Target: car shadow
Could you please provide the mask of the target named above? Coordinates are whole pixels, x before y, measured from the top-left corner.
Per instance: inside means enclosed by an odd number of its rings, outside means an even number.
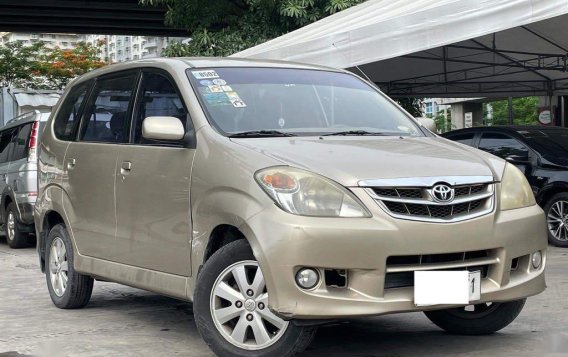
[[[497,351],[507,354],[507,348],[520,349],[527,343],[527,338],[534,338],[529,331],[515,331],[511,332],[506,329],[499,333],[488,336],[458,336],[447,334],[432,324],[420,313],[409,313],[407,314],[389,315],[378,317],[353,319],[320,326],[313,342],[302,356],[328,357],[333,356],[384,357],[457,355],[478,355],[482,356],[495,355]],[[103,309],[115,318],[123,314],[131,318],[135,317],[137,324],[154,325],[156,330],[166,331],[170,328],[187,335],[193,340],[200,338],[193,317],[192,304],[135,289],[107,283],[105,287],[95,292],[86,310]]]

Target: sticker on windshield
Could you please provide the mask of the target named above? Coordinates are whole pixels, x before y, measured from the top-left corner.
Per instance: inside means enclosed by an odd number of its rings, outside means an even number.
[[[210,92],[215,93],[219,93],[223,92],[222,88],[220,87],[222,86],[216,85],[212,85],[208,86]]]
[[[203,98],[207,101],[208,105],[212,107],[223,106],[231,105],[232,103],[227,97],[224,93],[203,93]]]
[[[192,71],[193,76],[197,79],[208,79],[219,78],[219,77],[215,70],[202,70],[198,71]]]
[[[246,104],[242,100],[237,93],[233,91],[234,92],[225,92],[225,93],[227,97],[230,101],[233,106],[237,108],[241,108],[246,107]]]
[[[200,83],[200,85],[205,86],[213,85],[213,82],[210,80],[202,80],[198,83]]]
[[[224,80],[220,78],[212,80],[213,84],[222,86],[227,84],[228,83]]]
[[[278,121],[278,124],[280,128],[283,128],[285,125],[285,120],[284,118],[280,118]]]
[[[232,87],[231,87],[227,85],[222,85],[221,87],[224,92],[231,92],[233,91]]]

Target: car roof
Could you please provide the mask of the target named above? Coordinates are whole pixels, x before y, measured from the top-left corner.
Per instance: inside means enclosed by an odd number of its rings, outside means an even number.
[[[116,72],[147,67],[161,67],[163,66],[195,68],[209,68],[232,67],[236,68],[251,67],[302,69],[326,71],[339,72],[347,72],[343,70],[324,66],[299,63],[286,61],[254,59],[231,57],[158,57],[160,58],[143,59],[111,64],[92,71],[84,75],[73,81],[73,85],[94,78],[104,75]]]
[[[35,110],[36,111],[27,112],[9,120],[0,130],[4,130],[7,129],[38,120],[43,122],[47,121],[49,114],[45,116],[41,111]]]

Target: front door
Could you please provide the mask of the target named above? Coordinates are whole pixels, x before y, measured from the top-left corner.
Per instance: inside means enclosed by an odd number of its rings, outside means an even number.
[[[191,248],[190,192],[191,167],[195,150],[184,147],[179,143],[149,141],[142,138],[141,130],[143,118],[154,116],[174,116],[181,119],[188,131],[192,126],[187,111],[174,83],[166,73],[151,71],[143,72],[139,95],[135,109],[131,129],[131,144],[120,147],[116,170],[117,226],[117,241],[123,249],[120,253],[120,262],[130,265],[182,276],[189,276],[191,264],[190,256]]]
[[[84,255],[113,261],[117,260],[117,249],[115,236],[116,226],[115,193],[115,176],[119,149],[128,139],[125,118],[129,116],[133,94],[137,77],[137,72],[126,73],[97,79],[92,94],[85,107],[77,141],[69,144],[65,157],[64,168],[64,186],[69,198],[70,205],[65,208],[73,235],[79,252]]]

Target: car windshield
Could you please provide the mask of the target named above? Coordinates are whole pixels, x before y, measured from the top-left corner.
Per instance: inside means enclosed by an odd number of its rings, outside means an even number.
[[[544,128],[541,130],[534,129],[528,130],[520,130],[519,133],[524,136],[531,147],[533,147],[544,156],[549,156],[553,157],[560,156],[566,157],[568,153],[568,129],[548,129]]]
[[[188,75],[197,93],[211,124],[225,135],[238,137],[279,136],[347,135],[351,136],[376,135],[421,136],[423,135],[409,117],[370,85],[350,74],[315,70],[272,68],[215,68],[211,69],[188,69]]]

